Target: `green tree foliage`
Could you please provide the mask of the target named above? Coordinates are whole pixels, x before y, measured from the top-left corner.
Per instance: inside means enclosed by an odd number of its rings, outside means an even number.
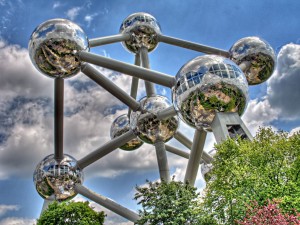
[[[147,181],[147,187],[136,187],[137,192],[134,198],[139,201],[138,204],[141,204],[143,209],[139,211],[141,219],[136,223],[142,225],[146,223],[153,225],[167,225],[202,224],[213,225],[210,222],[210,218],[202,218],[199,207],[199,195],[196,191],[196,189],[188,184],[186,184],[172,180],[170,183],[162,182],[163,183],[155,182],[151,182]],[[201,223],[201,220],[206,221],[205,223]]]
[[[214,169],[206,176],[207,182],[207,186],[205,190],[205,197],[202,205],[202,209],[205,214],[210,215],[217,219],[220,224],[234,224],[236,220],[240,220],[244,218],[246,214],[246,205],[255,200],[260,205],[265,205],[270,200],[275,199],[284,213],[293,213],[294,209],[300,213],[300,132],[290,136],[284,132],[280,132],[276,133],[269,128],[260,129],[253,142],[245,140],[235,140],[229,139],[222,143],[216,146],[217,152],[213,163]]]
[[[90,224],[97,225],[103,225],[105,216],[104,212],[96,212],[89,206],[89,202],[75,202],[72,201],[68,202],[59,203],[55,202],[49,205],[47,210],[45,210],[37,221],[37,225],[92,225]]]

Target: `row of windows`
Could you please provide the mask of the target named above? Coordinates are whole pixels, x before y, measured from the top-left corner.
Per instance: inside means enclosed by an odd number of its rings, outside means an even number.
[[[157,23],[154,18],[153,18],[146,16],[138,16],[134,17],[133,19],[131,19],[124,21],[122,25],[121,24],[121,28],[124,27],[122,28],[126,28],[128,27],[137,21],[142,22],[146,22],[156,25],[154,24],[158,24]]]
[[[207,70],[206,67],[200,67],[198,71],[196,72],[187,72],[184,77],[183,75],[177,83],[176,88],[177,95],[181,95],[184,92],[189,88],[191,88],[196,85],[200,83],[204,74],[205,74]],[[236,67],[232,65],[228,64],[215,64],[210,67],[208,71],[223,78],[236,78],[240,76],[241,74],[240,70]]]

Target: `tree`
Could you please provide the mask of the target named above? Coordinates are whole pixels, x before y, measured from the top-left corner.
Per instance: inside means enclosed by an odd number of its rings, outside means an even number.
[[[192,225],[203,224],[212,225],[210,218],[202,218],[199,209],[199,195],[196,191],[196,189],[188,184],[185,184],[181,182],[177,182],[173,179],[170,183],[162,182],[153,182],[147,181],[147,187],[136,187],[137,192],[134,199],[139,200],[138,204],[141,204],[143,209],[139,211],[141,219],[136,223],[142,225],[146,223],[153,225],[173,225],[194,224]],[[201,220],[206,221],[205,223],[201,223]]]
[[[300,225],[300,215],[299,213],[291,214],[283,214],[281,209],[278,206],[276,202],[273,202],[269,201],[267,206],[259,206],[257,202],[254,202],[248,207],[246,217],[242,220],[236,222],[240,225],[254,225],[252,224],[259,225]]]
[[[89,206],[89,202],[75,202],[72,201],[60,203],[54,202],[48,206],[48,209],[44,211],[40,217],[37,221],[37,225],[75,225],[73,224],[80,225],[91,225],[89,224],[98,225],[103,225],[105,216],[104,212],[96,212]]]
[[[207,186],[205,190],[205,198],[203,199],[202,210],[207,214],[212,216],[217,219],[219,223],[226,224],[234,224],[236,220],[240,220],[245,217],[247,208],[246,205],[255,200],[259,205],[263,205],[269,200],[276,199],[284,213],[293,213],[295,208],[300,213],[300,132],[290,136],[285,132],[275,132],[268,128],[260,129],[253,141],[243,140],[240,139],[236,140],[229,139],[216,146],[217,152],[213,165],[212,171],[206,176],[207,182]]]

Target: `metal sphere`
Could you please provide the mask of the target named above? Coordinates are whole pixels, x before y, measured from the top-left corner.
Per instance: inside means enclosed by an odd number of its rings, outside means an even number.
[[[231,60],[241,67],[245,74],[249,85],[254,85],[259,84],[267,80],[272,74],[274,70],[276,60],[275,53],[271,46],[265,41],[258,37],[247,37],[239,40],[231,47],[229,51]]]
[[[71,21],[64,19],[52,19],[43,23],[36,28],[32,34],[29,43],[29,53],[32,62],[39,71],[52,78],[58,78],[56,77],[66,78],[70,77],[78,73],[80,70],[81,63],[77,55],[79,51],[88,51],[88,39],[86,35],[80,27]]]
[[[132,14],[125,19],[122,24],[120,28],[120,34],[128,33],[131,35],[131,39],[127,41],[123,42],[123,46],[130,52],[137,53],[142,46],[146,47],[150,53],[152,51],[158,46],[158,40],[157,35],[161,33],[161,29],[159,24],[155,18],[152,15],[142,12]]]
[[[83,173],[78,166],[77,162],[74,158],[69,155],[65,154],[63,159],[60,161],[55,160],[53,153],[43,159],[37,166],[34,172],[33,178],[36,189],[40,196],[46,200],[50,200],[54,198],[58,201],[62,201],[70,199],[76,196],[77,193],[75,192],[74,187],[75,184],[82,184],[83,180]]]
[[[178,112],[181,119],[191,126],[200,129],[211,130],[211,124],[215,116],[216,112],[237,112],[241,116],[246,107],[248,99],[248,85],[245,77],[242,71],[235,63],[228,59],[220,56],[208,55],[197,57],[184,65],[179,71],[176,76],[176,84],[172,90],[174,106]]]
[[[203,178],[207,183],[210,178],[210,173],[213,168],[213,165],[212,164],[208,164],[205,163],[201,164],[201,173]]]
[[[111,127],[110,132],[111,139],[118,137],[130,130],[129,117],[128,119],[127,113],[116,118],[113,122]],[[142,146],[144,142],[137,138],[135,138],[128,142],[124,145],[118,148],[129,151],[137,149],[141,146]]]
[[[154,144],[161,141],[166,142],[170,140],[174,135],[178,127],[179,123],[177,116],[175,116],[165,120],[159,120],[157,117],[157,112],[163,109],[167,108],[171,105],[167,98],[163,96],[154,96],[152,97],[145,97],[140,100],[141,107],[141,111],[132,112],[130,118],[130,127],[141,140],[145,142],[150,144]]]

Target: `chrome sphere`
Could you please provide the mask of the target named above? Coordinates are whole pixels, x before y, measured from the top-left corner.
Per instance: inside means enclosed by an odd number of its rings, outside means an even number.
[[[210,174],[211,170],[213,169],[213,165],[212,164],[208,164],[205,163],[201,164],[201,173],[203,178],[207,183],[211,177]]]
[[[191,126],[200,129],[211,130],[211,124],[215,116],[216,112],[238,112],[239,116],[244,112],[248,99],[248,85],[245,77],[242,71],[235,63],[228,59],[220,56],[208,55],[197,57],[184,65],[179,71],[176,76],[176,84],[172,90],[174,106],[178,112],[181,119]]]
[[[118,137],[130,130],[129,119],[127,115],[127,113],[116,118],[113,122],[111,127],[110,132],[111,139]],[[128,142],[124,145],[118,148],[129,151],[137,149],[142,145],[143,145],[144,142],[137,138],[135,138]]]
[[[128,50],[133,53],[137,53],[142,46],[146,47],[148,49],[148,53],[152,51],[157,47],[158,43],[157,35],[161,33],[161,29],[159,24],[155,18],[152,15],[142,12],[132,14],[125,19],[122,24],[120,28],[120,34],[128,33],[131,35],[131,39],[127,41],[123,42],[124,47]]]
[[[247,37],[239,40],[231,47],[229,51],[231,60],[241,67],[245,74],[249,85],[254,85],[259,84],[267,80],[272,74],[274,70],[276,60],[275,53],[271,46],[265,41],[258,37]]]
[[[145,142],[150,144],[154,144],[160,141],[166,142],[170,140],[174,135],[178,127],[179,123],[177,116],[175,116],[165,120],[158,120],[157,116],[157,112],[163,109],[167,108],[171,105],[167,98],[163,96],[154,96],[152,97],[145,97],[140,100],[141,107],[141,111],[132,112],[130,118],[130,127],[141,140]]]
[[[77,55],[78,51],[88,51],[88,38],[80,27],[71,21],[64,19],[53,19],[45,22],[38,26],[34,31],[31,36],[29,44],[29,53],[32,62],[39,71],[48,76],[54,78],[58,77],[65,78],[75,75],[80,71],[80,61]]]
[[[34,176],[33,177],[35,186],[37,191],[42,198],[49,200],[53,199],[53,197],[58,201],[62,201],[67,200],[73,198],[77,194],[74,189],[74,184],[82,184],[83,180],[83,173],[79,167],[76,160],[72,157],[66,154],[65,154],[63,159],[60,161],[55,160],[53,153],[43,159],[37,166],[34,172]]]

